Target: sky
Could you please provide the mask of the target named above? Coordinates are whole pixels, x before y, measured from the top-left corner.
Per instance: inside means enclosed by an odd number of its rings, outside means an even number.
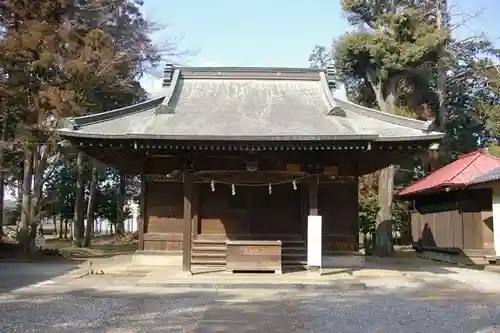
[[[217,66],[308,67],[308,56],[316,44],[330,46],[333,39],[348,31],[349,27],[342,13],[339,0],[254,0],[250,1],[238,0],[185,0],[181,1],[145,0],[144,13],[147,18],[167,27],[154,35],[154,40],[159,43],[166,40],[175,40],[181,50],[186,50],[190,53],[178,60],[184,65],[199,66]],[[449,0],[454,22],[469,20],[457,30],[457,34],[464,36],[486,32],[500,44],[500,26],[496,21],[500,15],[500,0]],[[148,76],[141,81],[146,90],[153,92],[160,88],[162,81]],[[478,16],[474,18],[468,18],[467,14]]]

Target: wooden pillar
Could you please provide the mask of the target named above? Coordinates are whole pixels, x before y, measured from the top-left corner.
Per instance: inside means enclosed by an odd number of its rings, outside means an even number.
[[[308,270],[313,271],[319,270],[321,275],[322,257],[322,225],[321,216],[319,216],[318,195],[319,185],[317,175],[309,182],[309,213],[307,225],[307,254]]]
[[[184,212],[183,235],[183,257],[182,272],[191,272],[191,253],[192,231],[192,205],[193,183],[191,177],[188,175],[184,175]]]
[[[193,183],[192,202],[192,231],[193,239],[197,238],[198,233],[199,221],[200,217],[199,210],[200,209],[199,204],[200,206],[199,196],[200,184],[196,183]]]
[[[318,189],[319,191],[318,181],[316,177],[314,177],[311,181],[309,185],[309,215],[315,216],[319,215],[318,196]]]
[[[492,189],[492,207],[493,229],[493,239],[495,254],[497,258],[500,258],[500,185],[495,184]],[[464,234],[462,231],[462,235]],[[462,225],[463,228],[463,222]],[[462,244],[463,246],[463,241]]]
[[[139,204],[140,204],[140,216],[138,228],[139,238],[139,250],[144,250],[144,234],[146,231],[147,224],[146,211],[146,193],[147,187],[145,175],[141,174],[141,184]]]

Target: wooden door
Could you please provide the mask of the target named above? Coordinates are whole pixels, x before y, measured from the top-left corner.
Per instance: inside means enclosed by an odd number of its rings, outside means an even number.
[[[271,194],[269,188],[264,186],[258,187],[253,187],[250,196],[250,230],[253,235],[303,235],[303,230],[301,212],[301,200],[300,191],[296,191],[291,187],[284,185],[279,185],[272,188]]]

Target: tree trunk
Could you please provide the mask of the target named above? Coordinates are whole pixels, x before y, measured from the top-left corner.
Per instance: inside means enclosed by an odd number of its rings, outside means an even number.
[[[64,219],[62,215],[62,213],[59,217],[59,237],[57,238],[62,239],[63,239],[63,225]]]
[[[126,181],[126,176],[120,174],[120,180],[118,192],[117,209],[117,213],[116,226],[115,230],[118,235],[123,235],[124,233],[124,212]]]
[[[376,231],[376,235],[374,245],[374,253],[378,256],[385,256],[389,255],[393,252],[392,233],[392,209],[394,177],[395,169],[392,165],[380,171],[378,185],[378,197],[379,211],[377,216]]]
[[[84,235],[85,229],[84,220],[85,216],[84,211],[84,193],[85,189],[84,178],[84,154],[80,151],[77,156],[76,167],[76,195],[74,211],[73,226],[73,246],[78,247],[82,247],[84,242]]]
[[[84,243],[84,247],[89,247],[91,243],[91,239],[93,231],[94,219],[94,209],[96,193],[96,189],[98,178],[98,174],[97,169],[94,163],[92,163],[92,170],[91,181],[89,187],[89,195],[87,211],[87,221],[85,237]]]
[[[447,82],[446,72],[446,68],[444,56],[446,51],[446,44],[441,50],[437,62],[437,87],[438,107],[439,113],[438,124],[438,128],[441,132],[445,132],[448,119],[448,114],[446,106],[446,96],[447,92],[446,86]],[[437,29],[441,30],[447,28],[446,20],[447,10],[447,0],[436,0],[436,21]]]
[[[68,239],[68,220],[66,217],[64,220],[64,239]]]
[[[375,238],[372,243],[373,247],[373,253],[378,256],[385,256],[389,255],[393,252],[392,231],[392,207],[395,167],[392,165],[380,171],[378,177],[378,197],[379,211],[377,217]],[[375,94],[377,102],[381,111],[389,113],[394,113],[398,96],[398,86],[400,77],[396,76],[389,79],[383,84],[375,79],[374,73],[367,73],[368,80],[371,84]],[[395,8],[393,3],[393,10]]]
[[[5,151],[5,147],[7,143],[7,123],[8,119],[6,115],[2,123],[2,130],[1,137],[2,143],[0,147],[0,213],[1,211],[0,218],[0,242],[2,239],[3,234],[4,216],[5,218],[4,210],[5,178],[5,163],[4,159]]]
[[[53,227],[54,227],[53,234],[55,236],[57,236],[58,233],[57,228],[57,215],[54,214],[52,217]]]
[[[42,192],[44,164],[42,160],[42,155],[40,150],[42,146],[34,147],[33,154],[33,193],[30,204],[30,219],[31,223],[36,224],[40,223],[39,219],[40,211],[40,204]]]
[[[32,245],[30,242],[30,216],[32,187],[33,165],[33,150],[29,147],[25,152],[24,158],[23,181],[22,194],[21,213],[21,217],[19,227],[19,242],[23,249],[25,253],[29,253],[32,249]]]

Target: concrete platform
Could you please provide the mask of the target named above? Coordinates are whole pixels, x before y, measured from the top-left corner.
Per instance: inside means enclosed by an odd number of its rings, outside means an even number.
[[[182,267],[182,253],[178,253],[176,252],[170,253],[163,251],[136,251],[132,258],[132,262],[134,265],[153,266],[169,266]]]
[[[322,274],[319,272],[309,272],[305,271],[291,272],[281,275],[261,273],[247,274],[249,273],[241,273],[229,274],[223,271],[196,271],[189,275],[184,272],[167,272],[163,270],[159,270],[153,271],[141,279],[137,281],[137,285],[142,286],[159,286],[167,288],[181,288],[185,287],[194,288],[229,289],[265,288],[274,289],[299,289],[308,288],[319,289],[324,288],[330,290],[336,289],[343,290],[365,290],[365,284],[352,277],[351,273],[344,270],[322,270]]]
[[[357,267],[361,267],[365,265],[366,259],[364,255],[360,254],[336,254],[332,255],[324,255],[322,258],[322,263],[324,268],[338,268]]]

